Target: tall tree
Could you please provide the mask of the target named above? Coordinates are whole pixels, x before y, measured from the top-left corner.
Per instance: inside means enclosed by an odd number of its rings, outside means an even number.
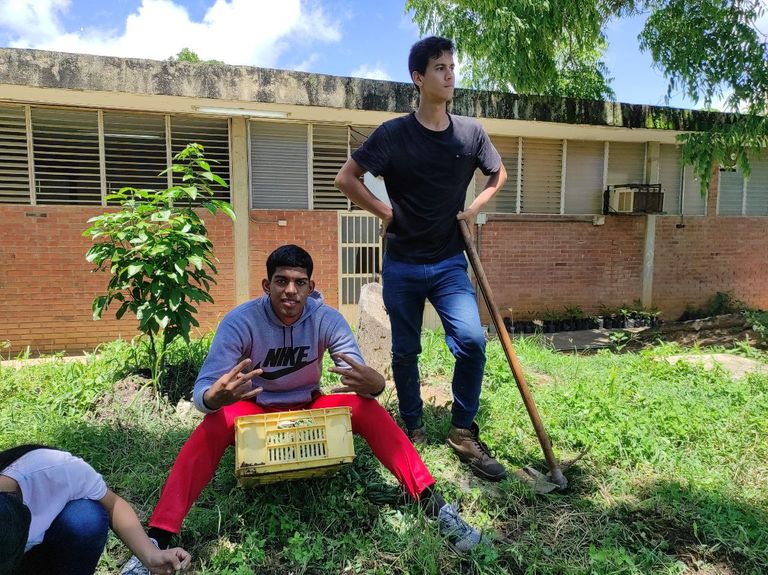
[[[741,113],[726,118],[708,131],[682,135],[684,160],[693,166],[702,183],[702,191],[708,186],[713,163],[739,167],[749,176],[749,158],[768,143],[768,46],[766,31],[757,30],[756,22],[765,13],[765,0],[406,0],[406,10],[411,10],[422,33],[435,33],[455,39],[459,47],[469,86],[474,88],[591,99],[613,99],[609,71],[602,58],[606,45],[605,28],[611,20],[646,13],[647,19],[639,38],[640,48],[650,53],[656,66],[669,80],[667,96],[676,90],[709,108],[714,98],[726,96],[726,110]]]

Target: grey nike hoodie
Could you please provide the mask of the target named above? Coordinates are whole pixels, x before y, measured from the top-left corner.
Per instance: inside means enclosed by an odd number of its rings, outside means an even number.
[[[333,354],[343,352],[362,364],[363,359],[348,323],[337,310],[324,304],[317,293],[318,298],[308,297],[301,317],[291,326],[283,324],[274,313],[268,296],[264,295],[240,305],[225,315],[215,334],[210,350],[194,384],[193,403],[203,413],[212,413],[203,400],[203,395],[218,379],[246,357],[251,359],[253,368],[262,368],[265,372],[252,380],[253,388],[262,387],[263,391],[252,400],[262,406],[291,406],[309,401],[314,391],[319,389],[323,357],[326,350]],[[344,362],[336,362],[338,366],[347,367]]]

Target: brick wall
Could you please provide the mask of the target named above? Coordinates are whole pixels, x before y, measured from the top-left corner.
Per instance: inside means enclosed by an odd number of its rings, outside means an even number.
[[[561,313],[566,306],[580,306],[586,313],[597,313],[601,304],[614,307],[641,297],[645,217],[605,217],[605,225],[593,225],[590,218],[557,219],[550,217],[513,217],[493,216],[482,228],[480,246],[481,259],[498,307],[502,315],[520,319],[535,318],[548,308]],[[484,323],[490,318],[482,301],[481,313]]]
[[[102,212],[102,208],[81,206],[10,206],[0,206],[0,343],[10,340],[11,348],[2,351],[3,355],[14,354],[30,346],[32,353],[48,353],[58,351],[77,352],[117,338],[131,338],[137,334],[135,317],[127,315],[120,321],[114,319],[114,309],[108,310],[101,321],[93,321],[91,307],[94,297],[103,293],[108,280],[107,273],[91,273],[92,266],[84,260],[92,241],[82,236],[89,218]],[[215,305],[201,305],[198,317],[203,331],[215,326],[222,312],[232,307],[234,300],[232,223],[224,216],[214,218],[209,215],[206,220],[214,247],[219,274],[211,292]]]
[[[577,218],[492,216],[482,228],[480,245],[482,262],[501,315],[523,320],[539,316],[548,308],[562,313],[565,306],[579,305],[586,313],[598,313],[601,305],[614,308],[641,298],[646,218],[635,216],[605,216],[605,225],[597,226]],[[676,320],[687,306],[702,307],[717,291],[732,291],[736,297],[753,307],[768,308],[768,250],[764,249],[768,233],[768,217],[716,217],[718,176],[715,170],[708,199],[707,216],[685,216],[681,222],[679,216],[657,216],[654,252],[653,305],[661,310],[665,319]],[[481,301],[482,321],[489,322],[489,314]]]
[[[664,311],[664,317],[675,320],[688,306],[701,307],[718,291],[729,291],[750,306],[768,309],[768,251],[765,247],[768,236],[768,217],[716,217],[718,172],[714,171],[708,199],[707,217],[684,217],[680,228],[680,218],[657,218],[653,294],[654,304]]]
[[[588,218],[573,218],[494,216],[483,226],[480,244],[481,257],[500,311],[517,319],[530,318],[549,308],[561,312],[565,306],[579,305],[588,313],[598,313],[601,303],[612,308],[641,298],[645,217],[607,216],[604,225],[594,226]],[[128,316],[118,322],[109,311],[100,322],[91,320],[91,301],[103,291],[108,275],[90,273],[91,266],[83,259],[91,241],[81,236],[88,218],[102,212],[98,207],[45,206],[0,206],[0,343],[8,339],[13,347],[2,354],[15,354],[29,345],[34,353],[91,349],[101,342],[136,336],[135,319]],[[768,218],[714,217],[716,185],[714,181],[707,217],[685,217],[685,228],[677,228],[679,217],[657,217],[653,299],[668,320],[676,318],[689,305],[700,306],[717,291],[732,290],[737,297],[753,306],[768,308],[768,250],[763,249],[768,233]],[[266,257],[277,245],[294,242],[310,251],[315,261],[315,282],[329,304],[338,306],[338,242],[336,212],[289,211],[251,211],[250,216],[250,268],[252,297],[260,296]],[[218,261],[218,284],[211,290],[216,304],[201,306],[198,317],[203,332],[215,327],[223,314],[234,306],[234,248],[231,222],[223,216],[206,219]],[[483,303],[483,321],[489,321]]]
[[[15,354],[30,346],[32,353],[77,352],[117,338],[131,338],[138,334],[135,318],[127,314],[121,321],[114,320],[114,310],[108,310],[100,321],[92,321],[91,304],[95,296],[102,294],[108,280],[107,273],[91,273],[92,266],[85,261],[85,254],[92,242],[81,235],[89,218],[102,212],[101,207],[41,206],[10,206],[0,206],[0,343],[10,340],[11,348],[2,351],[3,355]],[[317,286],[329,304],[338,305],[337,218],[336,212],[252,211],[250,217],[251,296],[261,295],[261,279],[266,276],[265,265],[266,257],[275,248],[285,243],[297,243],[312,253],[316,269],[314,276]],[[216,303],[199,305],[198,319],[202,333],[215,328],[223,315],[234,306],[234,243],[232,223],[224,216],[204,216],[217,260],[217,283],[210,292]],[[286,226],[278,225],[278,220],[285,220]]]

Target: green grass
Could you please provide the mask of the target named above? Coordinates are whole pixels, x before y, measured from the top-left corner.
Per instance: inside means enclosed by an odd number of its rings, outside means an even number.
[[[301,481],[248,490],[236,487],[231,450],[186,520],[179,543],[193,553],[196,573],[337,573],[652,574],[718,573],[759,574],[768,572],[768,377],[755,375],[736,382],[725,373],[657,360],[682,350],[665,344],[639,353],[558,354],[531,338],[515,342],[517,353],[558,456],[569,457],[590,446],[590,454],[569,471],[570,489],[564,494],[537,497],[515,479],[492,485],[475,480],[442,446],[451,418],[445,406],[427,406],[426,421],[431,442],[420,451],[447,498],[458,503],[467,519],[481,527],[494,542],[463,558],[450,552],[416,506],[402,501],[394,481],[358,439],[356,463],[332,478]],[[116,382],[147,361],[137,347],[121,341],[107,344],[81,364],[54,358],[53,362],[16,369],[0,366],[0,448],[33,441],[55,445],[85,457],[144,519],[149,515],[176,454],[196,423],[177,414],[174,403],[187,392],[211,339],[174,347],[171,362],[178,366],[158,399],[146,390],[137,399],[113,391]],[[509,468],[531,464],[543,470],[542,455],[499,344],[490,342],[479,423],[486,441]],[[432,382],[448,387],[453,361],[439,334],[425,333],[421,372]],[[127,558],[126,548],[112,536],[98,572],[114,573]],[[763,353],[742,347],[740,352],[765,361]],[[392,413],[397,412],[393,397],[382,397]]]

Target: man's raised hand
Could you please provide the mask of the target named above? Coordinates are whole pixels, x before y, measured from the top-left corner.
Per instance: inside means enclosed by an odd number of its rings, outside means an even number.
[[[262,387],[252,388],[251,378],[261,374],[263,370],[257,369],[243,373],[243,371],[251,367],[251,359],[245,359],[219,378],[211,387],[207,389],[203,397],[204,402],[207,407],[214,410],[241,400],[249,399],[259,394],[263,389]]]
[[[350,366],[349,368],[343,368],[336,366],[329,367],[329,371],[340,375],[342,387],[333,388],[332,393],[354,392],[361,396],[371,398],[383,391],[385,387],[385,380],[383,376],[374,369],[358,362],[347,355],[342,353],[333,354],[334,359],[342,360]]]

